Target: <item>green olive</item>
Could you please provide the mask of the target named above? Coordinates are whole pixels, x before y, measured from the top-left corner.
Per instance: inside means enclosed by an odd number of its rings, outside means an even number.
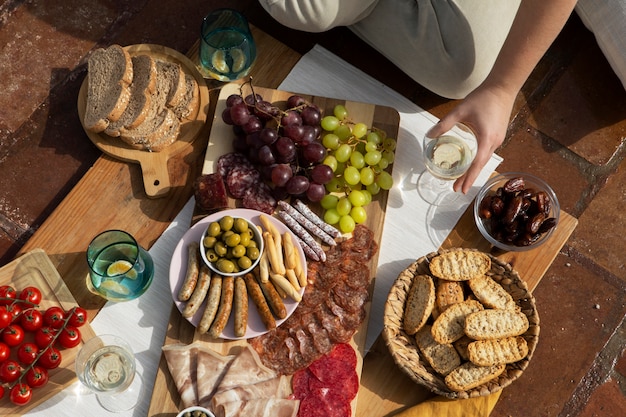
[[[216,262],[219,258],[219,257],[215,252],[213,249],[206,251],[206,257],[209,262]]]
[[[226,237],[225,236],[224,243],[229,247],[234,247],[240,244],[241,239],[240,235],[236,233],[233,233]]]
[[[249,246],[246,251],[246,256],[252,260],[255,260],[259,258],[260,254],[260,252],[258,248],[256,247]]]
[[[237,262],[239,267],[243,270],[245,270],[251,267],[252,265],[252,261],[249,257],[245,256],[243,256],[239,258]]]
[[[233,228],[234,220],[232,216],[225,216],[220,219],[219,223],[222,231],[229,231]]]
[[[213,248],[215,244],[217,241],[216,237],[212,236],[206,236],[203,241],[203,245],[207,248],[209,249]]]
[[[236,232],[241,233],[245,232],[249,230],[249,226],[247,221],[245,219],[241,218],[235,218],[233,227]]]
[[[225,256],[228,251],[228,249],[226,245],[223,242],[219,241],[217,242],[216,242],[213,249],[218,256],[221,257]]]
[[[211,222],[208,227],[207,234],[209,236],[218,237],[222,231],[220,224],[217,222]]]
[[[252,240],[250,234],[246,232],[244,232],[240,234],[240,244],[246,247],[250,245],[250,243]]]
[[[221,272],[228,273],[233,273],[235,270],[235,264],[230,260],[223,258],[217,262],[217,267]]]
[[[231,251],[234,257],[236,258],[240,258],[246,254],[246,247],[240,244],[235,246],[234,246]]]

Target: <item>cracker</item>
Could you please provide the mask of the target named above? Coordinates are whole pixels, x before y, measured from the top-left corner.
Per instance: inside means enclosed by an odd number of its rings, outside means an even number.
[[[506,366],[505,364],[485,367],[474,364],[470,362],[466,362],[456,368],[445,377],[445,382],[449,389],[457,392],[466,391],[476,387],[498,377],[505,370]]]
[[[430,263],[430,271],[435,277],[453,281],[462,281],[471,279],[484,274],[491,268],[491,259],[487,254],[473,250],[459,249],[440,254],[432,259]]]
[[[474,340],[465,335],[453,343],[453,345],[458,353],[462,360],[466,361],[470,360],[469,359],[468,345],[473,342],[474,342]]]
[[[452,281],[441,279],[439,279],[437,285],[435,303],[439,311],[442,312],[451,305],[464,301],[463,283],[456,281]]]
[[[468,315],[465,320],[465,334],[473,339],[477,340],[498,339],[520,335],[526,332],[529,326],[529,322],[527,316],[522,312],[517,310],[487,309],[480,311],[474,312]]]
[[[487,275],[482,275],[468,281],[468,284],[474,294],[483,305],[490,308],[505,309],[515,309],[516,304],[512,297],[502,286]]]
[[[432,278],[427,275],[418,275],[413,278],[410,289],[407,296],[403,320],[403,327],[407,334],[413,335],[425,324],[431,313],[435,302],[435,287]]]
[[[450,372],[461,364],[461,359],[454,347],[450,344],[441,344],[435,341],[432,335],[431,328],[430,326],[426,325],[415,335],[416,342],[423,356],[435,371],[444,376],[450,373]]]
[[[432,328],[433,336],[437,342],[444,344],[453,342],[459,339],[464,335],[465,321],[466,317],[470,314],[484,309],[481,303],[475,300],[467,300],[460,303],[453,304],[440,314],[434,322]]]
[[[490,366],[517,362],[527,356],[528,352],[528,346],[526,340],[521,336],[499,339],[474,341],[468,345],[468,350],[469,360],[473,363],[482,366]]]

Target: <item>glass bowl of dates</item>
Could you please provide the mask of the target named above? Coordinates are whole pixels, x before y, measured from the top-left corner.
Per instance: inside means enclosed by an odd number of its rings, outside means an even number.
[[[264,248],[264,241],[260,231],[255,224],[248,219],[242,217],[226,215],[209,222],[202,235],[200,243],[200,254],[205,264],[214,272],[223,276],[242,276],[251,271],[258,265]]]
[[[543,180],[530,174],[517,172],[508,172],[492,177],[480,190],[476,197],[474,204],[474,220],[483,237],[496,247],[505,251],[524,251],[536,248],[548,240],[558,225],[560,213],[560,206],[556,195],[552,188]]]

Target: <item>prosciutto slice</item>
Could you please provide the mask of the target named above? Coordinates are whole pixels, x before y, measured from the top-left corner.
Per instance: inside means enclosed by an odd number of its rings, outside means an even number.
[[[213,396],[210,409],[216,410],[220,404],[231,402],[242,402],[267,398],[286,399],[290,394],[290,385],[287,377],[283,376],[258,383],[237,387],[223,391]]]
[[[248,344],[232,361],[227,371],[217,389],[217,393],[238,387],[254,384],[276,378],[279,375],[275,371],[263,365],[257,352]]]
[[[189,345],[181,344],[175,344],[163,346],[162,350],[166,359],[168,368],[171,374],[181,398],[181,400],[185,408],[198,404],[198,396],[196,388],[197,374],[197,360],[198,344],[194,343]]]
[[[298,411],[300,400],[278,399],[268,398],[270,399],[263,399],[239,402],[231,402],[220,404],[214,412],[217,417],[265,417],[269,416],[274,417],[296,417]]]
[[[196,382],[199,405],[210,409],[211,400],[219,384],[226,373],[234,357],[233,355],[227,356],[221,355],[209,348],[204,346],[197,347],[197,380]]]

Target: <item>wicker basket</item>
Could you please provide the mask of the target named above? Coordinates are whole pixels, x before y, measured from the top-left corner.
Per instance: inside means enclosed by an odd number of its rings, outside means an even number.
[[[488,395],[498,391],[510,384],[519,377],[530,362],[538,341],[539,331],[539,318],[536,308],[535,299],[529,291],[526,284],[512,268],[509,264],[505,263],[490,255],[491,261],[491,269],[487,274],[509,292],[517,304],[528,318],[530,326],[528,330],[522,335],[528,343],[529,353],[525,358],[517,362],[507,365],[505,371],[498,377],[485,384],[470,390],[459,392],[451,391],[446,385],[443,377],[432,369],[425,359],[421,358],[414,337],[410,336],[403,330],[402,321],[405,305],[405,299],[414,276],[422,274],[430,275],[429,264],[431,259],[448,250],[442,250],[422,257],[413,263],[398,276],[390,291],[385,307],[383,336],[394,360],[401,369],[415,382],[426,387],[435,393],[449,398],[458,399]]]

